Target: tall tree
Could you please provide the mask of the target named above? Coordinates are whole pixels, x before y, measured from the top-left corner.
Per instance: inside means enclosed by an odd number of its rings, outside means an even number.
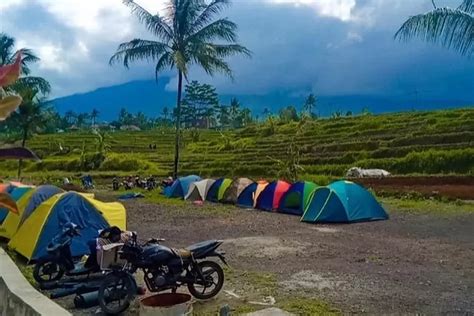
[[[311,94],[308,95],[303,106],[304,110],[307,114],[312,115],[313,112],[316,107],[317,99],[315,95],[311,93]]]
[[[21,146],[25,147],[28,139],[35,130],[45,127],[49,117],[45,102],[41,95],[37,90],[31,89],[29,87],[25,87],[21,90],[17,92],[23,97],[23,101],[18,110],[11,115],[7,122],[12,130],[18,130],[21,134]],[[19,160],[18,171],[18,180],[21,176],[22,166],[22,160]]]
[[[208,121],[207,125],[208,125],[210,117],[214,115],[214,110],[218,103],[218,95],[215,88],[208,84],[201,84],[196,81],[193,81],[185,87],[185,96],[182,102],[182,112],[183,120],[188,126],[195,127],[199,127],[204,120]]]
[[[71,125],[75,124],[77,119],[77,115],[74,111],[70,110],[66,112],[64,116],[65,116],[65,119],[68,124]]]
[[[92,121],[92,125],[94,126],[96,125],[96,121],[99,116],[100,112],[95,108],[91,111],[90,117]]]
[[[169,115],[169,108],[165,106],[162,110],[162,112],[164,120],[168,120],[167,119]]]
[[[26,48],[22,48],[18,50],[15,50],[15,39],[4,33],[0,33],[0,66],[2,66],[13,63],[17,55],[21,51],[22,56],[21,59],[21,77],[12,85],[5,90],[12,90],[18,93],[22,90],[22,91],[27,87],[43,94],[48,94],[51,88],[49,83],[44,78],[31,76],[31,72],[30,65],[35,63],[40,60],[33,52],[32,50]]]
[[[120,44],[117,51],[110,60],[110,64],[121,60],[126,68],[130,63],[139,60],[147,60],[156,62],[155,73],[157,79],[159,73],[167,69],[177,69],[178,75],[178,87],[176,111],[176,130],[174,168],[174,177],[178,174],[180,132],[181,122],[181,102],[183,78],[187,78],[190,65],[196,64],[212,76],[215,72],[220,72],[232,77],[232,71],[225,58],[233,55],[242,54],[250,56],[250,51],[243,46],[237,44],[237,25],[226,18],[222,19],[215,19],[216,15],[220,13],[226,6],[230,4],[230,0],[211,0],[210,2],[202,0],[169,0],[165,16],[153,15],[132,0],[126,0],[125,3],[153,35],[157,37],[157,40],[150,40],[136,39]]]
[[[416,37],[429,42],[438,43],[447,48],[455,50],[461,54],[470,57],[474,54],[474,0],[463,0],[460,6],[455,9],[447,8],[438,8],[433,0],[432,0],[433,10],[426,13],[410,17],[395,34],[395,38],[402,40],[409,40]]]

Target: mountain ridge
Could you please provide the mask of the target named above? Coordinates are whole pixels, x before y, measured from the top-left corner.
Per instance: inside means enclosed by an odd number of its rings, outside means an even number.
[[[164,107],[173,108],[176,102],[176,92],[166,90],[167,80],[158,81],[152,80],[137,80],[106,87],[101,87],[92,91],[70,95],[52,100],[53,104],[61,114],[71,110],[77,112],[91,112],[93,108],[100,110],[100,119],[111,120],[116,118],[120,109],[124,108],[133,113],[140,111],[149,116],[156,117],[161,115]],[[465,107],[472,101],[468,100],[434,100],[409,97],[374,95],[324,95],[317,96],[318,100],[315,112],[320,115],[327,116],[337,111],[345,113],[349,110],[353,113],[360,113],[364,108],[374,113],[381,113],[417,110],[432,110],[446,108]],[[241,102],[242,106],[250,108],[254,115],[261,116],[264,108],[268,108],[272,113],[277,113],[282,108],[289,105],[294,105],[300,111],[306,95],[296,95],[291,91],[274,91],[264,94],[220,94],[219,99],[222,104],[229,104],[231,98],[236,97]]]

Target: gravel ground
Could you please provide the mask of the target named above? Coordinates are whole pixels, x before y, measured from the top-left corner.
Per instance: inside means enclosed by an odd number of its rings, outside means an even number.
[[[297,217],[253,210],[243,210],[228,206],[217,206],[212,211],[189,204],[170,206],[150,203],[140,200],[126,203],[128,214],[128,229],[137,231],[142,239],[153,237],[167,238],[165,244],[175,247],[183,247],[196,242],[208,239],[222,239],[226,241],[222,247],[226,251],[230,266],[236,270],[275,274],[278,282],[278,291],[294,295],[319,298],[346,313],[395,314],[413,313],[432,314],[474,314],[474,213],[468,213],[443,215],[437,214],[403,212],[389,209],[391,218],[387,221],[346,225],[316,225],[301,223]],[[239,289],[232,288],[237,294]]]

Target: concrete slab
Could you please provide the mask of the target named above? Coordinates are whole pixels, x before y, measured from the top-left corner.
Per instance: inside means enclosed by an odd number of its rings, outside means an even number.
[[[16,265],[4,250],[0,247],[0,315],[31,316],[43,315],[50,316],[70,316],[70,313],[36,290],[24,277]]]

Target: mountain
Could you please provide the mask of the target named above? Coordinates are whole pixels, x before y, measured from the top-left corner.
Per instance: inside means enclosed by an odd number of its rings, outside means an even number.
[[[52,101],[60,113],[64,113],[70,110],[77,112],[91,112],[94,107],[100,110],[100,119],[109,121],[116,118],[121,108],[125,108],[129,111],[134,113],[141,111],[149,116],[156,117],[161,115],[163,107],[174,108],[176,101],[176,92],[166,90],[167,80],[161,80],[157,83],[153,80],[146,80],[142,81],[134,81],[119,85],[100,88],[90,92],[58,98]],[[472,104],[472,100],[442,100],[438,99],[434,100],[409,97],[373,95],[352,95],[326,96],[318,96],[317,111],[320,115],[326,116],[337,111],[359,113],[365,108],[374,113],[394,112],[412,110],[426,110],[466,106]],[[283,106],[294,105],[300,110],[306,96],[296,94],[292,91],[276,91],[260,95],[241,94],[231,95],[220,95],[220,101],[224,104],[229,104],[231,98],[236,97],[245,106],[251,109],[254,115],[260,115],[266,106],[273,113],[277,113]]]

